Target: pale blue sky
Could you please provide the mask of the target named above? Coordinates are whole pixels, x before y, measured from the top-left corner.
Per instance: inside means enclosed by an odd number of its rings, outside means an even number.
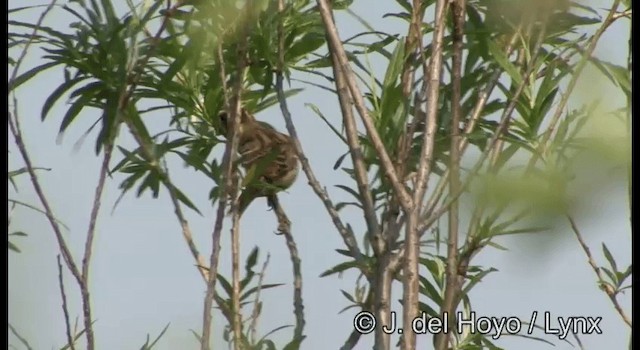
[[[138,199],[132,193],[127,195],[112,216],[110,212],[117,197],[122,176],[118,175],[107,184],[96,236],[91,285],[97,345],[101,349],[132,349],[141,347],[148,332],[154,337],[168,322],[172,324],[156,349],[194,349],[198,344],[188,329],[201,330],[202,308],[205,288],[182,237],[170,203],[164,190],[156,201],[148,193]],[[495,266],[499,271],[488,276],[472,293],[472,303],[478,315],[530,317],[532,311],[551,311],[554,316],[602,316],[602,335],[581,336],[586,349],[627,347],[629,330],[614,311],[607,297],[597,288],[594,275],[565,222],[559,221],[549,233],[507,238],[497,241],[511,250],[506,252],[487,250],[478,256],[474,263]],[[40,173],[40,179],[56,215],[71,228],[66,237],[78,260],[81,253],[100,161],[93,152],[94,134],[76,151],[74,144],[95,118],[96,112],[83,112],[79,121],[57,143],[57,129],[66,106],[59,102],[43,124],[39,119],[42,102],[62,78],[61,71],[55,70],[44,73],[18,90],[20,112],[25,138],[34,163],[53,170]],[[338,311],[349,304],[339,290],[352,291],[354,273],[320,279],[318,275],[343,259],[333,250],[344,245],[320,203],[302,176],[281,200],[291,219],[302,260],[306,325],[303,349],[332,349],[340,346],[352,330],[353,309],[339,315]],[[23,253],[9,253],[9,320],[29,341],[34,349],[55,349],[65,344],[56,267],[57,246],[45,217],[24,209],[13,212],[12,229],[27,231],[29,237],[16,240]],[[261,265],[268,252],[271,256],[265,282],[288,284],[263,292],[264,308],[259,328],[261,335],[278,326],[293,323],[291,295],[291,267],[284,239],[272,234],[276,220],[261,200],[249,208],[242,222],[242,260],[255,245],[261,248]],[[344,148],[305,104],[314,103],[337,124],[340,114],[336,97],[322,90],[302,86],[307,90],[288,101],[303,145],[320,182],[327,187],[334,202],[347,199],[347,195],[332,186],[345,182],[345,176],[331,167]],[[618,266],[626,266],[631,260],[629,216],[624,181],[609,181],[585,198],[577,219],[597,259],[603,261],[599,246],[603,240],[619,260]],[[203,216],[187,211],[188,219],[200,250],[208,257],[215,211],[206,200],[211,184],[202,176],[182,167],[180,162],[174,161],[171,167],[173,179],[201,209]],[[625,64],[629,21],[621,20],[605,34],[596,52],[599,57],[620,64]],[[352,9],[380,30],[405,34],[405,23],[393,18],[381,19],[383,13],[397,10],[397,6],[356,0]],[[603,95],[610,101],[622,101],[621,93],[601,80],[585,83],[584,97]],[[497,343],[508,348],[543,349],[548,345],[510,336]],[[340,37],[346,38],[362,29],[352,17],[338,14]],[[72,316],[80,316],[79,295],[70,275],[65,274]],[[25,176],[18,180],[20,192],[14,196],[28,203],[39,204]],[[286,130],[278,109],[273,107],[257,116],[281,130]],[[229,236],[224,234],[220,270],[227,275],[230,271]],[[343,216],[359,234],[364,230],[363,220],[356,212],[344,209]],[[46,21],[51,27],[70,21],[64,11],[54,10]],[[22,164],[10,137],[9,169],[18,169]],[[290,338],[292,330],[288,329],[271,336],[281,347]],[[39,63],[40,51],[31,50],[22,70]],[[216,344],[221,344],[221,318],[214,314]],[[364,336],[357,349],[371,348],[372,336]],[[418,348],[429,348],[432,340],[418,336]],[[20,19],[34,21],[39,14],[33,11],[21,14]],[[568,344],[555,340],[556,349],[572,349]],[[629,292],[622,305],[630,313],[630,296]],[[9,1],[9,7],[24,6],[24,1]],[[394,289],[393,300],[401,299],[401,288]],[[128,134],[123,132],[127,145],[133,144]],[[394,301],[392,309],[400,311],[400,305]],[[21,347],[12,336],[9,343]]]

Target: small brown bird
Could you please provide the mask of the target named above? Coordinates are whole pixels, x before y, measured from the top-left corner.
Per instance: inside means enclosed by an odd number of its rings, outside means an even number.
[[[279,132],[267,123],[256,120],[254,116],[245,109],[241,109],[241,116],[237,131],[239,139],[238,150],[240,163],[246,171],[244,184],[245,186],[239,198],[239,212],[241,216],[253,200],[259,197],[266,197],[268,205],[275,210],[279,224],[278,231],[282,233],[289,230],[290,222],[278,202],[277,193],[290,187],[296,179],[299,171],[298,158],[292,140],[289,136]],[[221,112],[219,115],[225,132],[230,128],[230,121],[226,112]]]

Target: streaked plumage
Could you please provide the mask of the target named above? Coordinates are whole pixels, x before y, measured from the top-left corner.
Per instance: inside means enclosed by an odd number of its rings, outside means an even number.
[[[284,134],[279,132],[267,123],[258,121],[247,111],[243,109],[241,119],[237,129],[239,140],[238,150],[240,163],[247,172],[255,172],[253,181],[246,185],[239,199],[239,210],[240,216],[256,197],[266,197],[270,207],[275,208],[282,228],[284,220],[288,221],[278,204],[276,193],[291,186],[296,179],[299,171],[298,159],[291,138]],[[220,116],[223,126],[228,129],[229,123],[226,112],[222,112]]]

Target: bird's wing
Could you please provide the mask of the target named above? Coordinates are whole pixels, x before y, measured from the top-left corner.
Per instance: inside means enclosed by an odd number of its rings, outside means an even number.
[[[298,170],[298,160],[291,139],[286,135],[280,133],[271,127],[266,127],[261,125],[246,130],[242,138],[240,147],[241,161],[244,167],[248,169],[255,166],[260,168],[260,174],[256,174],[265,181],[276,186],[284,188],[289,187],[296,177]]]

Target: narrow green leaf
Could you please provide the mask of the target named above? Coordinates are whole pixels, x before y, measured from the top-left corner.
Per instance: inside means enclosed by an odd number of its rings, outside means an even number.
[[[66,81],[55,89],[44,102],[41,113],[41,120],[44,120],[55,103],[63,94],[78,83],[86,79],[88,79],[82,76]]]
[[[9,82],[8,91],[12,91],[18,88],[18,87],[32,78],[36,75],[45,70],[61,64],[61,62],[49,62],[33,68],[26,72],[22,74],[17,76],[14,80]]]
[[[349,269],[355,268],[359,267],[355,261],[347,261],[334,266],[330,269],[329,269],[322,273],[319,277],[326,277],[334,274],[343,272]]]
[[[383,82],[383,89],[386,89],[390,86],[394,85],[398,79],[402,71],[402,68],[404,64],[405,54],[404,45],[404,41],[400,40],[397,44],[392,54],[392,56],[388,64],[387,68]]]
[[[602,243],[602,249],[605,257],[609,263],[613,271],[618,271],[616,262],[609,250],[605,244],[606,243]]]
[[[514,81],[518,85],[522,84],[523,79],[518,68],[511,63],[504,53],[496,43],[490,40],[487,42],[489,50],[491,54],[496,61],[509,75]]]
[[[15,244],[10,241],[8,241],[8,249],[9,249],[18,253],[21,253],[21,251]]]

